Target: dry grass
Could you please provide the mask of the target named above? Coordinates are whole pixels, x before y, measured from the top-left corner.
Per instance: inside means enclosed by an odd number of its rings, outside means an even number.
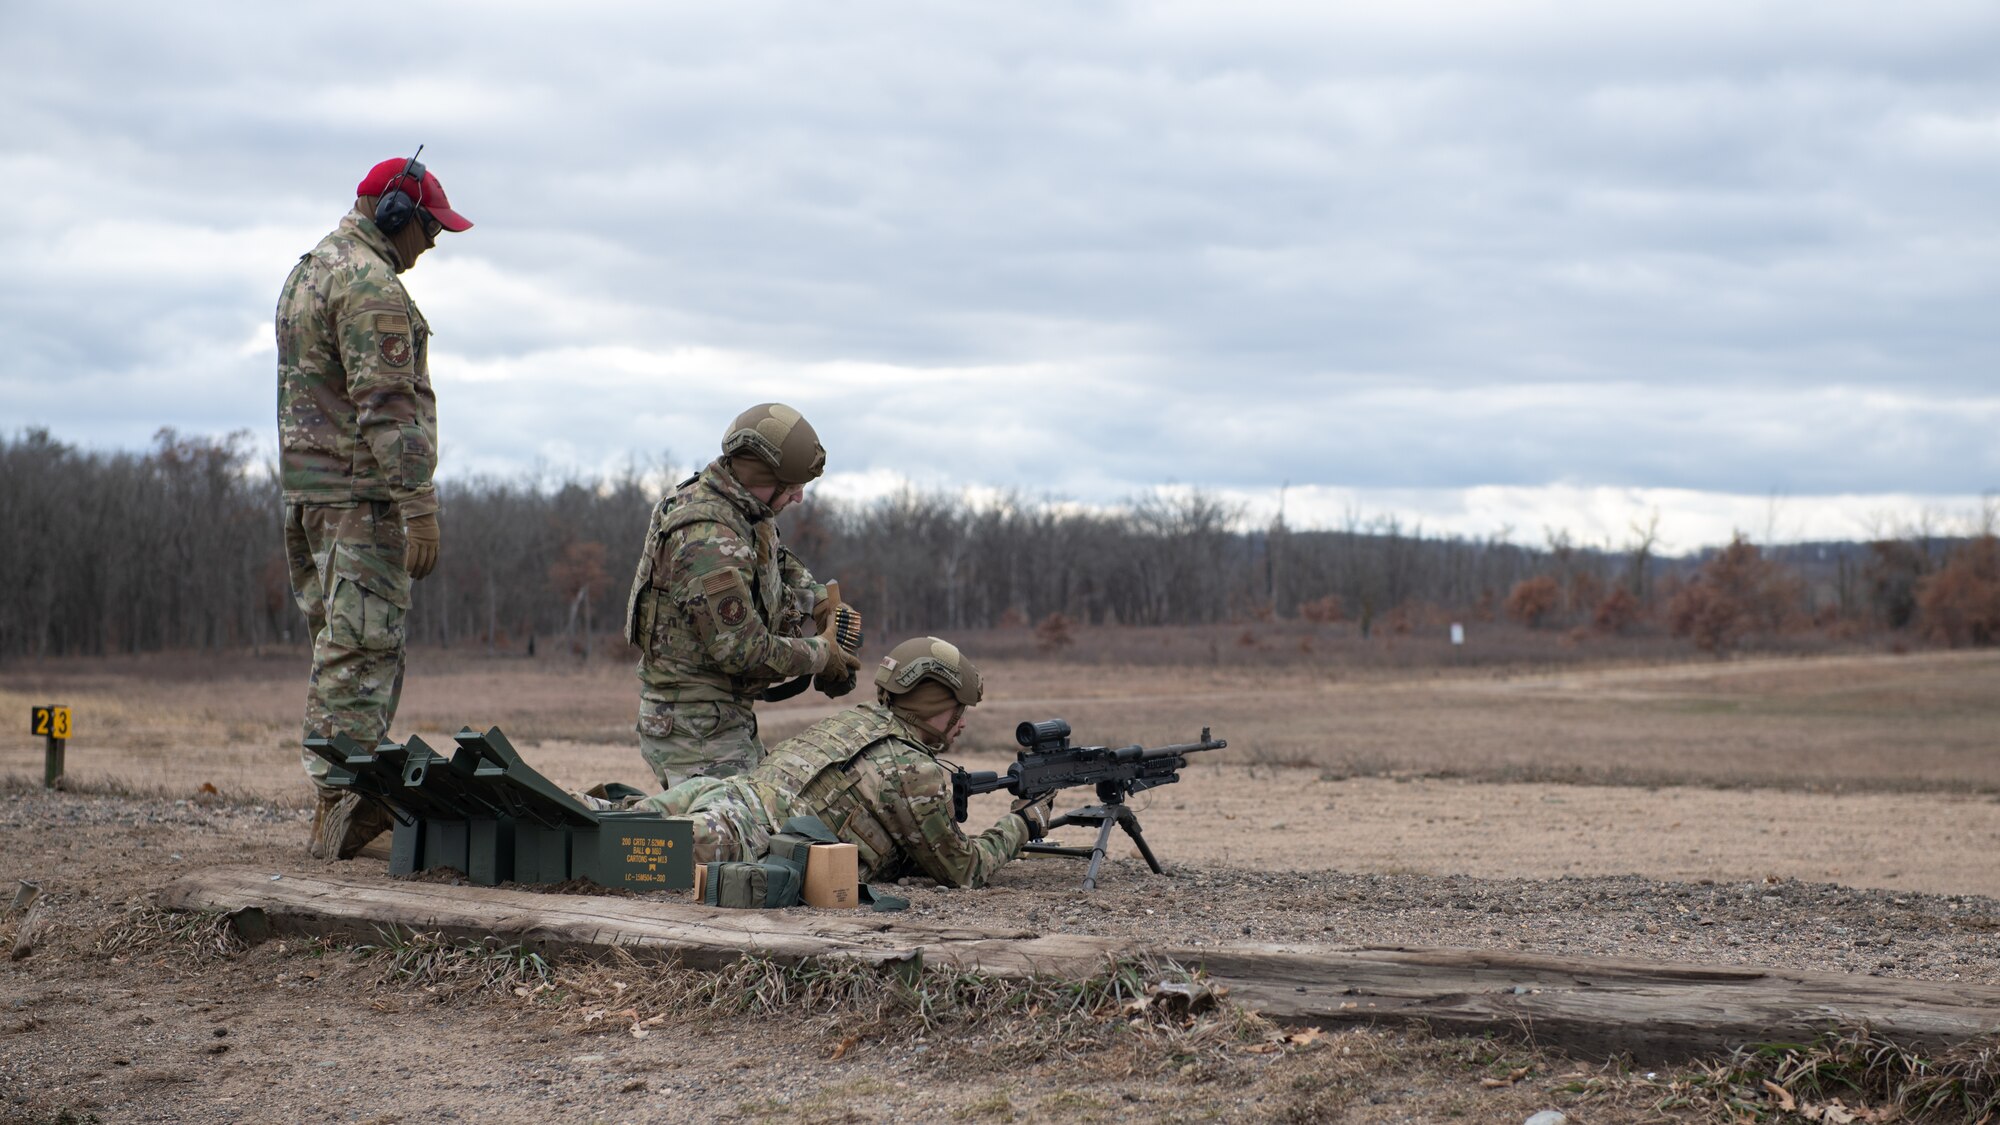
[[[739,1101],[732,1116],[753,1120],[865,1121],[901,1088],[886,1081],[880,1059],[922,1059],[921,1079],[945,1098],[953,1117],[974,1120],[1202,1119],[1254,1104],[1261,1119],[1297,1123],[1344,1120],[1385,1096],[1418,1119],[1521,1120],[1538,1107],[1556,1106],[1582,1122],[1975,1121],[2000,1111],[2000,1039],[1929,1054],[1863,1029],[1808,1044],[1748,1046],[1732,1057],[1640,1072],[1624,1061],[1588,1065],[1515,1041],[1430,1037],[1417,1030],[1279,1028],[1209,992],[1203,979],[1169,963],[1111,962],[1085,979],[1002,980],[935,967],[870,967],[847,959],[785,963],[750,957],[712,972],[626,956],[555,963],[524,947],[391,931],[365,944],[287,943],[264,947],[282,957],[341,955],[375,981],[378,1008],[482,1005],[523,1014],[552,1032],[639,1038],[671,1030],[677,1042],[744,1027],[782,1029],[788,1040],[835,1062],[871,1046],[875,1067]],[[98,953],[116,959],[144,954],[196,968],[240,960],[246,953],[223,914],[130,913],[98,940]],[[1133,1079],[1145,1083],[1142,1103],[1129,1102]]]
[[[847,958],[782,962],[750,956],[719,970],[696,970],[621,956],[610,962],[593,962],[558,975],[553,982],[565,1024],[579,1031],[609,1031],[640,1035],[665,1024],[698,1024],[738,1017],[778,1017],[823,1036],[836,1059],[864,1041],[895,1040],[937,1044],[936,1066],[1009,1069],[1065,1061],[1114,1049],[1161,1072],[1209,1067],[1243,1044],[1269,1043],[1286,1050],[1291,1040],[1252,1013],[1228,1003],[1221,990],[1211,990],[1202,977],[1170,962],[1108,961],[1098,973],[1078,978],[1005,979],[933,965],[869,966]]]
[[[609,957],[556,965],[532,948],[491,938],[475,940],[390,928],[378,931],[377,940],[344,947],[347,954],[373,972],[378,988],[424,1003],[460,1003],[479,997],[516,1002],[576,1034],[618,1033],[643,1038],[664,1025],[703,1027],[742,1017],[778,1018],[826,1037],[836,1058],[862,1041],[935,1039],[946,1046],[940,1060],[1015,1066],[1076,1058],[1117,1045],[1186,1076],[1213,1066],[1237,1045],[1270,1043],[1272,1052],[1291,1049],[1295,1039],[1226,1000],[1226,990],[1210,988],[1202,975],[1169,962],[1109,960],[1098,973],[1082,977],[1005,978],[914,962],[876,966],[845,958],[789,961],[749,955],[720,969],[693,969],[616,950]],[[207,964],[236,957],[248,950],[225,913],[182,913],[147,907],[135,909],[97,941],[97,952],[118,959],[147,954]],[[297,950],[317,957],[337,947],[305,941]]]
[[[1189,739],[1208,725],[1230,748],[1196,756],[1182,783],[1141,797],[1149,838],[1166,861],[1292,868],[1332,855],[1342,867],[1498,876],[1634,873],[1674,878],[1799,877],[1917,890],[1994,892],[1992,865],[1980,861],[2000,835],[2000,758],[1990,752],[2000,722],[2000,651],[1591,667],[1510,675],[1444,670],[1369,680],[1327,679],[1306,669],[1097,667],[1058,661],[990,661],[991,687],[956,762],[978,770],[1004,765],[1015,721],[1063,715],[1088,742],[1157,744]],[[286,808],[302,819],[306,796],[290,734],[298,668],[270,661],[217,665],[231,679],[201,680],[187,666],[154,680],[148,660],[49,666],[47,681],[11,680],[0,691],[0,711],[56,697],[77,707],[79,734],[68,753],[74,792]],[[600,663],[590,669],[419,652],[399,726],[448,751],[447,728],[501,724],[534,766],[568,789],[614,779],[651,788],[651,779],[621,727],[632,703],[630,669]],[[0,793],[19,793],[39,784],[41,747],[21,729],[0,732]],[[823,700],[764,709],[765,734],[778,739],[844,704]],[[1002,798],[973,806],[975,826],[1001,814]],[[110,746],[98,728],[108,714],[125,726]],[[230,731],[247,725],[255,737],[232,741]]]
[[[537,951],[489,937],[480,941],[447,938],[439,933],[409,932],[393,926],[378,931],[379,941],[352,946],[352,954],[376,967],[382,984],[414,989],[437,1002],[459,999],[470,994],[490,993],[534,997],[552,989],[550,964]]]
[[[2000,652],[1979,652],[1636,664],[1614,660],[1555,670],[1497,672],[1437,665],[1402,671],[1366,671],[1299,665],[1279,667],[1094,665],[1065,660],[986,658],[990,690],[964,746],[972,757],[1011,754],[1011,727],[1021,719],[1062,715],[1090,742],[1180,742],[1207,725],[1232,742],[1217,762],[1312,767],[1339,776],[1429,776],[1483,780],[1770,787],[1835,791],[1906,790],[2000,792],[2000,761],[1987,751],[2000,720]],[[199,661],[118,660],[18,666],[0,691],[0,713],[56,699],[75,708],[78,733],[68,749],[71,781],[102,790],[189,798],[205,783],[245,800],[302,804],[296,745],[305,656],[256,660],[218,659],[204,679]],[[636,686],[624,662],[589,665],[416,652],[395,735],[414,733],[447,750],[452,729],[498,725],[553,779],[579,788],[608,778],[647,784],[630,732]],[[846,703],[814,698],[762,710],[766,739],[782,738]],[[42,747],[21,728],[0,729],[0,774],[39,779]]]
[[[196,965],[210,964],[237,956],[248,949],[225,912],[177,912],[144,905],[129,911],[122,920],[103,933],[93,945],[95,952],[114,959],[124,959],[151,954],[177,957]]]
[[[1220,667],[1296,670],[1357,676],[1399,677],[1429,669],[1529,671],[1619,663],[1656,663],[1706,659],[1688,641],[1671,637],[1659,626],[1641,626],[1619,636],[1588,629],[1529,629],[1507,621],[1479,621],[1438,611],[1381,623],[1364,638],[1356,621],[1317,623],[1307,620],[1243,621],[1211,625],[1126,627],[1070,625],[1068,642],[1055,651],[1042,644],[1035,628],[1021,627],[963,631],[949,638],[980,658],[1023,662],[1054,657],[1070,665],[1161,668]],[[1790,656],[1883,651],[1892,639],[1881,636],[1842,636],[1828,631],[1802,630],[1759,639],[1753,649],[1760,654]],[[1467,644],[1451,645],[1449,625],[1455,620],[1466,627]]]
[[[1150,1075],[1187,1086],[1258,1087],[1274,1121],[1313,1122],[1336,1119],[1362,1095],[1399,1075],[1445,1087],[1436,1103],[1448,1116],[1480,1117],[1484,1091],[1539,1085],[1576,1109],[1614,1111],[1606,1119],[1687,1118],[1711,1121],[1987,1122],[2000,1115],[2000,1036],[1930,1055],[1863,1027],[1803,1045],[1760,1045],[1741,1049],[1729,1060],[1699,1060],[1643,1074],[1619,1059],[1592,1069],[1522,1043],[1357,1029],[1285,1031],[1224,1000],[1185,1006],[1173,988],[1202,985],[1178,966],[1115,961],[1091,979],[1009,981],[934,969],[908,981],[848,963],[784,965],[750,958],[718,973],[646,969],[635,961],[613,972],[613,1002],[630,1002],[628,1033],[668,1020],[743,1015],[814,1021],[841,1054],[857,1040],[937,1042],[940,1074],[1022,1072],[1034,1066],[1098,1080]],[[1042,1098],[1032,1108],[1053,1117],[1116,1120],[1118,1104],[1086,1090],[1063,1089]],[[1014,1108],[1004,1089],[967,1108],[970,1115],[1010,1119]],[[797,1108],[809,1118],[847,1104],[843,1090]],[[748,1117],[772,1116],[791,1102],[741,1106]],[[628,977],[645,983],[620,989]]]
[[[1807,1044],[1771,1044],[1742,1048],[1731,1058],[1642,1073],[1617,1060],[1593,1071],[1523,1044],[1359,1029],[1286,1031],[1210,992],[1199,976],[1172,964],[1114,960],[1090,978],[1009,980],[929,966],[913,972],[865,966],[849,960],[783,963],[753,956],[711,972],[625,957],[558,970],[522,949],[412,935],[356,952],[384,967],[383,980],[439,997],[483,993],[543,1006],[574,1031],[644,1036],[664,1025],[699,1025],[734,1017],[777,1018],[821,1033],[836,1059],[862,1041],[935,1042],[937,1074],[1023,1072],[1031,1066],[1100,1079],[1154,1075],[1187,1085],[1271,1088],[1274,1122],[1334,1120],[1374,1083],[1397,1074],[1470,1073],[1478,1090],[1515,1087],[1537,1077],[1576,1107],[1600,1106],[1712,1121],[1986,1121],[2000,1114],[2000,1037],[1928,1055],[1863,1027]],[[740,1104],[740,1116],[846,1121],[853,1099],[869,1092],[843,1085],[820,1089],[803,1102],[770,1099]],[[1038,1113],[1087,1119],[1116,1111],[1117,1105],[1085,1090],[1062,1089],[1035,1102]],[[993,1089],[964,1107],[966,1117],[1009,1120],[1017,1111],[1006,1089]],[[1267,1073],[1281,1058],[1306,1055],[1313,1065]],[[1470,1110],[1479,1104],[1469,1088],[1457,1097]]]
[[[1727,1060],[1695,1063],[1676,1074],[1623,1075],[1612,1079],[1593,1079],[1578,1088],[1658,1091],[1653,1104],[1657,1110],[1722,1124],[1755,1121],[1987,1123],[2000,1118],[2000,1035],[1964,1043],[1933,1054],[1896,1042],[1869,1028],[1855,1028],[1805,1044],[1764,1044],[1744,1047]]]

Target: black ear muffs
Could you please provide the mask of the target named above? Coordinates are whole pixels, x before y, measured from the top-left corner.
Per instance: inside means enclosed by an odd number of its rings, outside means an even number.
[[[392,235],[407,225],[416,215],[421,201],[426,168],[417,158],[423,149],[421,144],[403,170],[389,180],[380,194],[373,218],[376,225],[383,233]],[[414,197],[398,185],[408,180],[415,185],[416,193]]]

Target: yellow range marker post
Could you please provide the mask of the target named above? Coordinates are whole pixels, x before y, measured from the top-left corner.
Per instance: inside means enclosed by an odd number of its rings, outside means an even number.
[[[46,705],[31,707],[31,734],[45,738],[45,763],[44,782],[45,788],[56,788],[63,775],[65,767],[65,744],[71,732],[71,711],[66,705]]]

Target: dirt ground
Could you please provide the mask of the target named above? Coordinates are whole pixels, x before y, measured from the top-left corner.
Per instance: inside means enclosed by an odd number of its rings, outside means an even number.
[[[1122,848],[1097,893],[1080,892],[1073,861],[1029,858],[977,893],[908,886],[917,918],[1207,942],[1451,945],[1798,967],[1992,983],[2000,974],[2000,654],[1931,653],[1550,669],[1215,670],[996,662],[967,766],[994,767],[1016,721],[1062,714],[1088,742],[1185,741],[1206,724],[1232,744],[1135,802],[1170,877],[1153,877]],[[1581,1122],[1690,1119],[1666,1092],[1687,1070],[1647,1079],[1519,1046],[1361,1030],[1300,1044],[1154,1042],[1141,1030],[1022,1051],[1019,1019],[933,1029],[872,1025],[835,1009],[723,1018],[673,1011],[645,1037],[576,1019],[580,983],[527,997],[384,979],[381,958],[297,941],[208,957],[196,940],[135,939],[150,893],[177,871],[232,862],[298,874],[331,868],[303,856],[304,794],[293,755],[301,657],[290,653],[226,663],[127,661],[9,667],[0,681],[0,712],[60,701],[76,709],[68,794],[39,789],[40,746],[19,728],[0,741],[0,891],[28,878],[44,887],[50,926],[27,957],[0,966],[0,1120],[939,1120],[1518,1120],[1554,1106]],[[417,654],[402,720],[437,746],[459,725],[502,725],[532,763],[565,785],[645,778],[629,739],[630,670]],[[834,705],[772,710],[765,732],[779,738]],[[994,798],[974,807],[973,828],[1005,808]]]

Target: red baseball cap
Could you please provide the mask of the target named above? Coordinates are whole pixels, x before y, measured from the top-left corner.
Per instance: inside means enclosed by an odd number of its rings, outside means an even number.
[[[423,170],[420,186],[415,175],[408,176],[395,186],[408,194],[446,230],[460,232],[471,228],[473,223],[451,208],[441,183],[433,173]],[[377,163],[357,187],[356,196],[381,196],[397,176],[402,176],[412,158],[396,157]]]

